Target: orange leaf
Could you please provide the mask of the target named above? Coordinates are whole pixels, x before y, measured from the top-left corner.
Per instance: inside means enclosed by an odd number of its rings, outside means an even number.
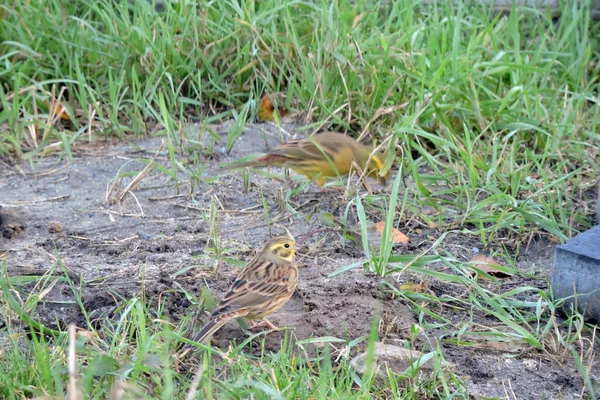
[[[392,227],[391,230],[390,234],[390,238],[392,239],[394,244],[401,243],[408,243],[409,241],[409,237],[404,234],[396,229]],[[384,221],[380,221],[375,225],[376,231],[382,235],[384,231],[385,223]]]
[[[57,102],[53,100],[50,106],[48,106],[48,102],[44,100],[44,104],[49,107],[49,113],[54,116],[59,115],[61,119],[66,120],[70,120],[70,118],[65,107],[59,102]]]
[[[275,101],[275,106],[271,97],[272,96],[266,95],[261,99],[261,104],[260,108],[258,112],[258,116],[264,121],[274,121],[274,113],[276,109],[280,117],[286,116],[287,112],[284,108],[280,107],[281,102]]]
[[[502,279],[511,277],[511,275],[496,268],[499,264],[496,260],[491,257],[479,254],[476,254],[469,262],[476,268],[486,273],[491,276]],[[485,276],[477,276],[482,279],[485,279]],[[475,275],[475,273],[472,274]]]

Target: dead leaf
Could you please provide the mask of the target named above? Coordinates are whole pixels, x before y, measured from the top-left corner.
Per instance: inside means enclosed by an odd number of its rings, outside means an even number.
[[[272,95],[265,95],[261,100],[260,108],[258,112],[258,116],[264,121],[274,121],[274,115],[275,109],[280,117],[287,115],[287,110],[282,107],[284,98],[282,94],[274,94]]]
[[[512,277],[512,275],[496,268],[501,265],[494,259],[491,257],[480,254],[477,254],[471,259],[469,263],[474,267],[486,273],[491,276],[502,279],[508,278]],[[486,279],[485,275],[477,274],[478,279]],[[472,277],[476,275],[475,270],[472,274]]]
[[[372,223],[373,222],[368,223],[367,231],[368,241],[373,247],[380,247],[381,245],[385,223],[386,222],[382,221],[376,224]],[[390,237],[393,241],[394,244],[401,243],[408,243],[409,239],[408,237],[393,227],[390,233]]]
[[[44,100],[43,102],[46,107],[48,107],[49,111],[47,112],[53,116],[59,116],[60,118],[61,119],[70,121],[71,119],[65,107],[60,102],[56,100],[52,100],[50,105],[49,103],[48,105],[48,101]]]
[[[560,245],[562,243],[561,239],[557,238],[556,236],[550,235],[549,237],[549,241],[557,245]]]
[[[403,233],[396,229],[392,227],[391,230],[390,234],[390,238],[393,239],[393,244],[403,243],[405,244],[409,242],[409,238]],[[379,221],[375,226],[376,231],[382,235],[383,235],[385,226],[385,221]]]

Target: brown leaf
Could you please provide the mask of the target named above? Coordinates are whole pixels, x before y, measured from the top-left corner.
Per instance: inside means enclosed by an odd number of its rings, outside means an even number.
[[[52,100],[51,104],[48,104],[48,101],[43,101],[44,105],[49,108],[49,114],[53,115],[54,116],[58,115],[61,119],[66,120],[71,120],[65,107],[59,102],[55,100]]]
[[[396,229],[392,227],[391,230],[390,234],[390,238],[393,239],[393,243],[395,244],[400,243],[405,243],[405,244],[409,242],[409,238],[403,233]],[[382,235],[384,234],[385,221],[379,221],[375,226],[376,231]]]
[[[287,110],[282,107],[283,101],[282,96],[277,94],[273,95],[266,95],[261,99],[261,103],[260,108],[258,112],[258,116],[264,121],[274,121],[274,113],[276,109],[280,118],[287,114]]]
[[[66,109],[62,104],[58,103],[57,103],[54,105],[53,112],[55,115],[59,115],[61,119],[66,120],[70,120],[70,116],[68,114]]]
[[[550,242],[554,243],[554,244],[558,245],[562,243],[560,239],[555,236],[551,235],[549,237]]]
[[[476,254],[470,261],[470,264],[474,267],[486,273],[491,276],[502,279],[506,278],[510,278],[512,275],[501,270],[496,267],[500,265],[494,258],[480,254]],[[486,279],[484,275],[477,274],[479,279]],[[472,275],[475,276],[476,272],[473,272]]]

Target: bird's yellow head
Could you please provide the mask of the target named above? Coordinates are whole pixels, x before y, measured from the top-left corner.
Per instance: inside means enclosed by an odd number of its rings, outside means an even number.
[[[383,168],[383,164],[384,158],[383,154],[377,152],[372,155],[368,168],[368,174],[376,178],[384,184],[386,183],[387,176],[389,175],[389,171],[382,175],[380,173]]]
[[[295,253],[295,247],[296,245],[294,239],[290,236],[279,236],[269,240],[263,248],[263,254],[275,260],[280,259],[287,260],[285,261],[293,262]]]

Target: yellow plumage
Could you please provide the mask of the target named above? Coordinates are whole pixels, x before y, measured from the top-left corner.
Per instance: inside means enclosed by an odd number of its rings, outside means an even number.
[[[278,166],[291,169],[313,180],[321,187],[326,183],[326,179],[350,173],[353,162],[357,164],[362,170],[384,182],[387,176],[380,174],[383,164],[383,155],[378,152],[372,155],[372,149],[357,142],[351,137],[335,132],[325,132],[304,139],[287,142],[277,146],[268,152],[248,161],[235,163],[223,168],[228,169],[235,169],[245,167]]]

